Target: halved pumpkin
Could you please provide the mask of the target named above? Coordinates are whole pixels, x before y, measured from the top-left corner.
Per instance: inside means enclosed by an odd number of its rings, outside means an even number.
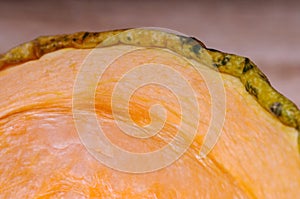
[[[1,64],[4,68],[0,73],[0,171],[0,198],[185,198],[297,198],[300,193],[300,160],[297,145],[298,132],[295,127],[287,125],[262,107],[257,98],[248,93],[243,83],[239,78],[213,70],[207,65],[224,61],[225,54],[207,49],[201,43],[201,47],[207,54],[201,57],[202,63],[191,56],[183,56],[171,49],[153,48],[146,46],[131,46],[121,43],[94,49],[81,49],[67,48],[60,50],[54,48],[38,55],[31,55],[24,59],[26,52],[33,52],[21,46],[15,52],[2,56]],[[184,153],[168,165],[142,173],[126,172],[123,168],[110,167],[91,153],[81,136],[88,136],[88,132],[78,132],[78,127],[74,118],[74,88],[80,72],[85,78],[85,82],[92,78],[100,78],[95,87],[91,86],[86,88],[95,89],[95,109],[86,112],[96,113],[96,118],[106,137],[116,146],[132,153],[148,153],[159,150],[169,144],[176,137],[180,125],[184,123],[191,129],[190,123],[195,117],[199,118],[196,129],[196,133],[191,144]],[[224,125],[221,126],[219,139],[215,139],[215,145],[203,156],[199,156],[200,150],[207,145],[205,139],[210,128],[214,129],[213,116],[213,103],[217,103],[208,84],[205,74],[216,76],[220,75],[225,95],[225,107],[219,106],[217,110],[225,110]],[[149,113],[150,107],[158,103],[165,108],[166,120],[161,130],[155,135],[142,139],[127,135],[118,127],[117,118],[125,123],[124,111],[129,110],[128,114],[138,127],[143,128],[151,123],[155,117],[161,118],[160,112]],[[151,84],[138,86],[125,104],[123,99],[132,82],[123,77],[138,68],[140,66],[148,66],[149,71],[132,77],[141,78],[154,75],[170,80],[168,85]],[[182,121],[181,99],[188,101],[193,98],[186,95],[187,91],[178,89],[176,94],[172,88],[183,86],[174,77],[175,73],[181,76],[193,90],[199,111],[189,115],[189,120]],[[108,57],[120,52],[126,52],[111,62],[101,77],[94,77],[94,71],[83,70],[93,64],[91,55],[96,55],[97,66],[107,65]],[[166,73],[162,70],[153,70],[152,66],[168,66],[174,73]],[[143,162],[128,162],[128,166],[134,168]],[[82,96],[82,107],[87,107],[90,102]],[[119,93],[114,91],[123,78],[123,83],[119,89]],[[117,112],[113,110],[112,102],[118,106]],[[59,40],[53,40],[49,43],[59,45]],[[96,35],[85,35],[86,38],[100,37]],[[78,43],[83,44],[85,38],[78,36],[74,37],[83,39]],[[143,166],[152,165],[150,159]],[[162,159],[153,161],[162,161],[168,153],[162,155]],[[14,67],[4,67],[14,63]],[[189,142],[183,138],[180,142]],[[18,64],[19,60],[27,62]],[[195,64],[201,72],[195,69]],[[188,137],[191,132],[185,132]],[[190,44],[186,42],[182,46]]]

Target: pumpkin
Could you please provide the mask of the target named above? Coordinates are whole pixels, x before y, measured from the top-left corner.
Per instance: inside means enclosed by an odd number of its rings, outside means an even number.
[[[299,118],[299,110],[294,104],[272,88],[268,80],[252,61],[246,58],[206,48],[201,42],[194,38],[154,30],[140,29],[131,29],[96,33],[78,33],[67,35],[43,37],[21,45],[4,54],[0,59],[0,83],[2,87],[0,91],[0,194],[1,198],[216,198],[297,198],[299,194],[300,180],[300,161],[298,148]]]

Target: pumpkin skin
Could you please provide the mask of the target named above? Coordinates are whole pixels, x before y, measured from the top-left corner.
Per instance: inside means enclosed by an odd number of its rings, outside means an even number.
[[[75,80],[81,67],[91,50],[87,49],[66,49],[47,54],[38,60],[27,62],[0,72],[0,83],[5,86],[0,91],[0,132],[1,140],[0,175],[0,192],[2,198],[56,198],[60,197],[73,198],[87,197],[94,198],[254,198],[298,198],[300,183],[300,161],[297,149],[296,130],[283,124],[261,107],[253,97],[249,95],[238,78],[222,74],[226,96],[226,116],[221,136],[213,149],[205,158],[197,159],[211,116],[210,110],[211,106],[209,91],[202,77],[193,71],[192,67],[183,59],[166,50],[138,48],[113,63],[111,71],[107,71],[97,88],[95,102],[97,117],[111,140],[116,144],[134,152],[155,150],[166,144],[156,137],[144,142],[123,135],[114,122],[110,103],[112,90],[115,84],[115,79],[134,66],[148,63],[149,61],[174,67],[188,80],[195,90],[199,105],[201,117],[196,137],[187,151],[176,161],[167,167],[148,173],[136,174],[117,171],[102,164],[91,155],[80,140],[74,122],[72,112],[72,97]],[[131,116],[136,123],[143,125],[149,123],[148,108],[158,100],[170,113],[161,137],[172,138],[176,132],[173,126],[179,122],[178,104],[171,92],[162,88],[154,89],[150,86],[136,91],[130,102]],[[103,50],[107,55],[117,50],[121,46],[113,46]],[[164,93],[164,98],[159,97]]]

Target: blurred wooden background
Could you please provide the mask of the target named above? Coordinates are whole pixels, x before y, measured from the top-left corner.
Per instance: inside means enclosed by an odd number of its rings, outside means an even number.
[[[0,1],[0,54],[15,46],[41,35],[48,35],[81,31],[100,31],[132,27],[160,27],[172,29],[195,37],[204,42],[207,47],[246,56],[255,62],[266,74],[275,88],[295,102],[300,107],[300,1],[227,1],[193,1],[189,0],[175,1],[168,0],[164,1],[94,1],[90,0],[82,1],[70,0],[60,1],[56,0],[48,1],[35,0],[17,1],[12,0],[8,2]]]

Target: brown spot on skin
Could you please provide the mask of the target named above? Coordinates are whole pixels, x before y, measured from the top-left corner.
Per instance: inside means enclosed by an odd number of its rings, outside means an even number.
[[[197,44],[193,46],[192,49],[192,50],[195,54],[199,54],[199,53],[201,49],[202,48],[200,44]]]
[[[257,99],[258,92],[257,94],[257,89],[252,86],[249,82],[246,82],[245,87],[247,91],[248,92],[252,95],[256,97]]]
[[[218,69],[218,67],[226,65],[229,61],[230,63],[230,55],[224,55],[226,56],[219,57],[213,64],[213,66],[217,67]]]
[[[243,74],[254,68],[254,66],[253,66],[248,58],[245,59],[245,64],[243,70]]]
[[[67,36],[64,36],[63,39],[63,41],[67,42],[69,39]]]
[[[226,55],[222,61],[221,62],[222,65],[226,65],[230,60],[230,55]]]
[[[85,32],[83,36],[82,35],[82,40],[84,40],[87,36],[88,38],[89,33],[90,32]]]
[[[282,104],[280,102],[276,102],[274,103],[270,106],[271,113],[272,112],[275,116],[279,117],[277,116],[281,116],[282,112]]]
[[[181,43],[186,44],[195,44],[196,45],[200,43],[192,37],[188,37],[180,35],[176,35],[180,38]]]
[[[258,72],[259,75],[263,80],[269,84],[270,84],[269,80],[268,79],[262,72]]]

